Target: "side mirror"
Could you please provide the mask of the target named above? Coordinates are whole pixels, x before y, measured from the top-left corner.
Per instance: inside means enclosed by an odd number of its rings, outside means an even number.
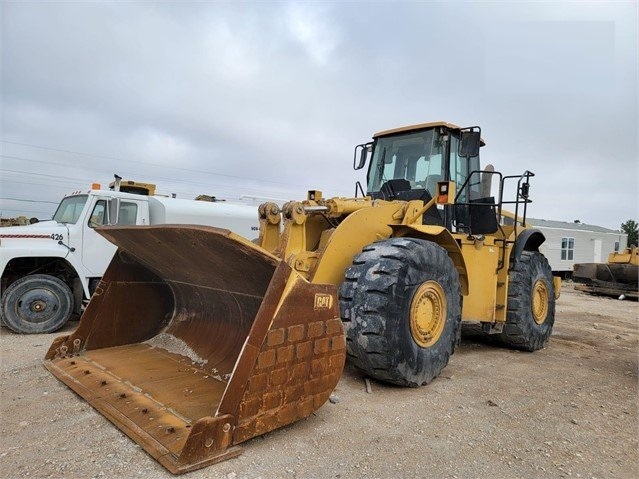
[[[461,131],[461,140],[459,144],[458,155],[459,157],[468,158],[478,156],[481,142],[481,132],[479,127],[473,127]]]
[[[107,224],[112,225],[116,225],[118,221],[118,216],[120,204],[120,198],[112,198],[108,204],[108,220]]]
[[[367,161],[368,154],[372,149],[372,143],[368,143],[366,144],[361,144],[356,146],[355,149],[353,161],[353,166],[354,170],[358,170],[363,168]],[[359,159],[358,156],[358,150],[359,152]]]

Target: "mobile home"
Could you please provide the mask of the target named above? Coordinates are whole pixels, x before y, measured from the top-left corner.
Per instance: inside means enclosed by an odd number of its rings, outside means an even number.
[[[573,265],[577,263],[593,263],[606,262],[609,253],[623,249],[627,246],[627,234],[617,230],[613,230],[598,226],[590,225],[579,222],[568,222],[529,218],[526,220],[534,227],[542,231],[546,238],[545,243],[541,245],[540,250],[547,258],[554,273],[565,277],[573,272]]]

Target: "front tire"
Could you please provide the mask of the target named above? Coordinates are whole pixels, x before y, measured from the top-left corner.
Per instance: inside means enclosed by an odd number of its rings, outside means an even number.
[[[508,304],[506,323],[498,338],[503,345],[516,349],[528,351],[533,351],[543,348],[551,335],[555,317],[555,295],[552,271],[545,256],[538,252],[530,251],[524,251],[509,275]]]
[[[58,330],[67,322],[73,309],[73,296],[69,287],[62,281],[56,277],[42,274],[36,274],[21,278],[10,285],[6,290],[2,299],[3,322],[8,328],[17,333],[29,334],[48,333]]]
[[[340,309],[347,340],[347,353],[352,364],[372,378],[397,385],[415,387],[428,383],[438,376],[448,362],[457,341],[461,319],[461,294],[457,270],[445,249],[433,242],[411,238],[393,238],[366,246],[345,272],[345,279],[340,289]]]

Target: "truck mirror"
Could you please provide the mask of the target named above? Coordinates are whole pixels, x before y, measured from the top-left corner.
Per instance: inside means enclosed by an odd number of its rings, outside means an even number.
[[[368,154],[372,149],[372,143],[366,143],[368,144],[363,144],[355,146],[355,150],[353,162],[353,166],[354,170],[358,170],[363,168],[366,163]],[[357,154],[359,149],[359,159]]]
[[[116,225],[118,221],[118,216],[120,204],[120,198],[112,198],[108,204],[108,218],[107,224],[112,225]]]
[[[481,134],[479,130],[469,129],[471,130],[462,130],[461,135],[460,148],[459,146],[458,156],[466,158],[474,157],[479,155],[479,152],[481,140]]]

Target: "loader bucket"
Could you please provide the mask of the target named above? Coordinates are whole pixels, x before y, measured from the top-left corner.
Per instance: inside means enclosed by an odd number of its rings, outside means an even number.
[[[588,283],[596,281],[633,285],[637,285],[637,265],[618,263],[583,263],[574,265],[573,278],[575,282]]]
[[[575,285],[575,289],[593,294],[599,294],[616,297],[623,295],[627,297],[636,299],[639,297],[638,284],[638,276],[639,268],[636,264],[628,263],[583,263],[574,265],[572,277],[575,282],[580,284]]]
[[[182,473],[236,456],[242,452],[237,444],[308,416],[328,399],[341,375],[345,359],[345,339],[338,310],[335,286],[310,284],[286,264],[254,244],[226,230],[207,226],[153,226],[104,228],[99,232],[119,248],[73,334],[56,338],[45,357],[45,367],[99,411],[173,473]]]

